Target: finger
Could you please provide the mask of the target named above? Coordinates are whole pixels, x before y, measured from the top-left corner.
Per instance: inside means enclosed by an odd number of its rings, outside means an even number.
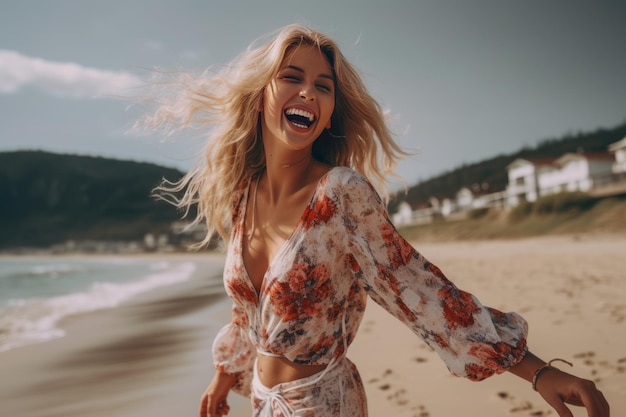
[[[228,405],[226,401],[221,401],[223,402],[220,402],[217,408],[218,413],[220,413],[220,415],[226,415],[228,414],[230,410],[230,406]]]
[[[206,417],[207,415],[207,409],[208,397],[205,395],[203,395],[203,396],[200,403],[199,412],[199,417]]]
[[[580,399],[583,405],[587,410],[589,417],[608,417],[610,412],[610,407],[602,392],[598,390],[592,382],[589,382],[587,386],[581,389]]]
[[[560,417],[573,417],[573,415],[567,407],[559,395],[552,395],[550,396],[544,396],[545,401],[555,410]]]
[[[207,416],[205,417],[221,417],[221,413],[219,413],[218,406],[218,402],[216,401],[209,401],[208,403],[207,412]]]

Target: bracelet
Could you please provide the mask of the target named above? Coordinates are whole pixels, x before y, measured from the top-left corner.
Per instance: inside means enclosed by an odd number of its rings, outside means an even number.
[[[545,371],[553,369],[559,369],[552,366],[552,363],[556,361],[564,362],[570,366],[573,366],[573,364],[563,359],[557,358],[551,360],[546,364],[536,370],[533,376],[532,382],[532,386],[533,390],[537,391],[537,382],[539,378]]]

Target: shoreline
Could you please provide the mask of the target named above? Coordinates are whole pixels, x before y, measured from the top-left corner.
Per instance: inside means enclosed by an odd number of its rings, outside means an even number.
[[[184,282],[154,289],[136,296],[117,307],[68,317],[60,323],[67,335],[61,338],[0,353],[0,368],[4,376],[0,381],[0,415],[39,417],[135,417],[196,416],[201,395],[214,374],[210,347],[217,331],[230,320],[230,301],[221,288],[222,254],[186,253],[161,256],[165,260],[196,261],[197,268],[192,277]],[[486,305],[503,310],[518,312],[530,322],[529,344],[533,352],[545,359],[560,357],[574,361],[573,374],[595,380],[609,401],[613,415],[626,414],[626,335],[623,330],[626,322],[626,256],[626,236],[579,235],[526,238],[513,240],[488,240],[449,242],[413,242],[417,250],[438,266],[458,286],[473,293]],[[369,299],[365,318],[347,356],[358,366],[366,390],[370,415],[441,417],[458,414],[460,404],[468,417],[510,415],[516,417],[556,415],[530,387],[528,382],[507,374],[476,383],[451,376],[437,355],[403,325]],[[248,399],[230,393],[231,417],[251,416]],[[577,407],[573,411],[575,417],[587,415]]]
[[[183,282],[157,288],[138,295],[116,307],[70,316],[62,320],[59,325],[66,333],[64,337],[16,348],[0,353],[0,368],[4,374],[12,377],[0,379],[0,415],[43,417],[114,416],[147,416],[196,415],[200,397],[214,374],[211,356],[211,342],[217,332],[230,318],[230,302],[220,287],[223,262],[223,256],[199,257],[193,254],[197,269],[189,279]],[[232,398],[233,416],[247,405],[247,400],[239,401]],[[186,255],[182,257],[162,257],[171,261],[188,261],[190,257]],[[250,415],[244,410],[240,415]]]

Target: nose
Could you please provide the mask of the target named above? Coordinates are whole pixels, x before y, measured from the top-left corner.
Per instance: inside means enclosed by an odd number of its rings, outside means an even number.
[[[314,87],[309,86],[305,85],[306,86],[303,86],[300,93],[300,97],[305,100],[308,101],[314,101],[316,98],[315,91]]]

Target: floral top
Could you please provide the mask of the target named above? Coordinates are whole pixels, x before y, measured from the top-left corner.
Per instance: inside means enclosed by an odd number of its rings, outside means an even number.
[[[225,289],[234,302],[232,322],[222,329],[214,341],[213,353],[216,369],[238,376],[236,391],[246,395],[257,350],[284,357],[298,364],[323,365],[346,355],[346,349],[354,339],[365,310],[367,295],[406,325],[438,353],[453,374],[479,380],[504,371],[519,362],[526,353],[527,323],[517,313],[504,313],[482,305],[474,296],[457,288],[435,265],[429,262],[401,237],[390,221],[384,204],[370,183],[361,175],[346,167],[335,167],[320,179],[316,189],[298,224],[268,266],[258,295],[246,272],[242,256],[245,210],[251,179],[243,182],[234,201],[231,237],[224,272]]]

